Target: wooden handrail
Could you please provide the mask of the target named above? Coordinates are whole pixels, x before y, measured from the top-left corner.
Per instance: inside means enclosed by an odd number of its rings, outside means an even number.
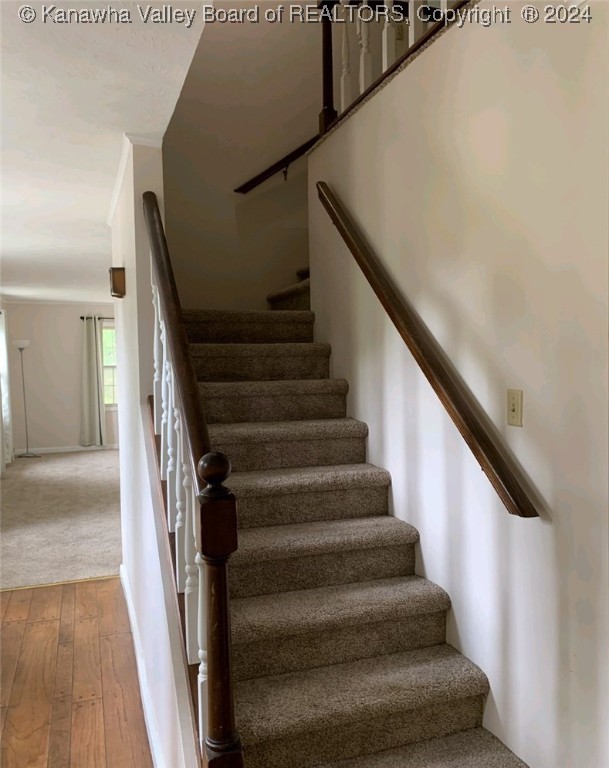
[[[385,268],[373,253],[344,208],[325,182],[321,181],[316,184],[319,198],[337,229],[402,338],[509,512],[520,517],[538,517],[539,513],[524,487],[522,481],[500,451],[492,433],[492,426],[487,416],[452,366],[437,342],[409,302],[401,296]]]
[[[171,262],[161,215],[155,192],[148,191],[143,194],[143,206],[151,253],[153,267],[156,277],[159,300],[163,309],[167,342],[172,354],[176,383],[184,419],[184,425],[190,450],[193,480],[196,484],[197,496],[204,490],[205,486],[197,472],[197,466],[200,459],[211,450],[207,424],[200,397],[198,385],[190,357],[188,340],[182,316],[182,310]]]
[[[158,202],[155,193],[148,191],[143,194],[143,205],[159,302],[164,322],[165,342],[168,346],[181,413],[181,428],[185,430],[193,481],[199,503],[200,554],[205,566],[205,602],[207,610],[207,671],[209,698],[207,730],[204,746],[206,768],[243,768],[242,748],[235,724],[229,600],[228,579],[228,560],[237,547],[236,497],[223,484],[231,473],[230,461],[225,455],[211,450],[207,424],[189,351],[189,344]]]
[[[315,135],[298,147],[238,187],[234,189],[235,193],[245,194],[249,192],[277,173],[288,168],[288,166],[311,149],[318,140],[319,136]]]

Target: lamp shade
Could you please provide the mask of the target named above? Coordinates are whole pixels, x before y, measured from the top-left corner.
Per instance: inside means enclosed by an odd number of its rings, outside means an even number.
[[[12,342],[14,346],[21,350],[25,349],[29,346],[30,342],[29,340],[16,340]]]

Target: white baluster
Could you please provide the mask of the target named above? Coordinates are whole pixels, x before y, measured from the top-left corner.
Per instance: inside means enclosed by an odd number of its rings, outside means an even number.
[[[359,27],[360,56],[359,77],[359,82],[360,94],[364,92],[372,83],[372,55],[370,47],[371,22],[367,22],[359,19],[358,23]],[[372,15],[372,10],[366,1],[360,8],[360,12],[364,12],[364,19]]]
[[[386,71],[394,62],[397,56],[396,41],[396,27],[391,19],[391,15],[393,8],[393,0],[385,0],[385,5],[387,8],[387,15],[385,18],[382,36],[382,72]]]
[[[185,548],[186,544],[185,537],[186,531],[184,511],[185,504],[183,464],[182,422],[180,412],[177,406],[178,401],[177,392],[174,391],[175,445],[174,451],[175,455],[175,486],[176,508],[175,535],[175,558],[177,591],[182,594],[185,589],[186,571]]]
[[[181,437],[184,496],[185,571],[186,575],[184,593],[186,633],[186,644],[188,663],[193,665],[199,661],[198,629],[199,587],[199,571],[196,561],[196,550],[195,531],[198,526],[194,513],[199,510],[192,483],[192,473],[189,460],[188,448],[183,429]]]
[[[162,408],[162,394],[161,377],[162,355],[161,333],[158,289],[153,281],[152,288],[152,298],[154,309],[154,348],[153,346],[154,358],[153,397],[154,403],[154,430],[157,435],[161,434]]]
[[[420,37],[425,33],[429,26],[427,22],[422,21],[417,14],[417,12],[421,6],[428,4],[428,0],[409,0],[409,15],[408,38],[409,47],[415,44]]]
[[[205,589],[205,565],[199,551],[197,551],[195,563],[196,562],[199,573],[199,596],[198,619],[198,654],[199,666],[197,683],[198,693],[199,727],[200,742],[202,751],[207,733],[207,713],[208,709],[207,698],[207,623]],[[197,503],[196,513],[200,509]]]
[[[168,444],[169,418],[168,413],[168,385],[167,381],[166,370],[168,363],[168,353],[164,319],[159,304],[160,332],[162,351],[161,384],[161,398],[162,404],[161,427],[161,445],[160,468],[161,480],[167,480]]]
[[[353,101],[350,61],[350,50],[349,39],[353,26],[349,19],[348,9],[345,4],[343,14],[342,35],[341,58],[340,98],[341,111],[344,111]]]
[[[167,507],[168,529],[172,534],[175,530],[176,511],[175,474],[175,438],[173,412],[174,395],[175,395],[173,375],[173,368],[170,360],[166,361],[166,376],[168,393],[167,400],[168,421],[167,440],[167,450],[166,495]]]

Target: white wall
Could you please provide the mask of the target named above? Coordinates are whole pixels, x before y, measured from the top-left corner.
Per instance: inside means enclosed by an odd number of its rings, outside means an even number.
[[[163,157],[167,234],[182,304],[191,308],[266,309],[266,295],[296,282],[296,269],[308,265],[306,160],[302,159],[290,167],[287,183],[280,173],[245,196],[232,190],[316,135],[321,104],[321,33],[318,23],[258,23],[206,25],[163,143]],[[252,7],[250,0],[234,0],[229,7]]]
[[[593,2],[591,25],[528,25],[519,20],[520,3],[511,3],[513,23],[485,29],[472,23],[448,32],[314,151],[309,161],[312,293],[317,339],[333,343],[333,375],[350,379],[349,413],[370,423],[369,458],[392,471],[394,512],[421,530],[418,571],[447,589],[453,601],[448,640],[480,665],[491,681],[484,723],[533,768],[605,768],[609,767],[608,546],[608,169],[608,7]],[[543,497],[545,509],[541,519],[525,520],[509,516],[407,351],[319,203],[313,184],[322,178],[338,194],[398,284],[434,333]],[[525,428],[505,427],[506,388],[524,389]]]
[[[82,323],[80,315],[94,314],[113,317],[113,304],[19,302],[3,302],[7,315],[9,371],[12,403],[14,444],[16,452],[25,449],[25,437],[21,375],[19,352],[13,345],[13,340],[28,339],[31,345],[24,351],[29,442],[31,449],[73,449],[79,447],[81,419]],[[108,409],[106,413],[107,445],[118,444],[117,411]]]
[[[159,553],[166,544],[163,540],[164,532],[159,522],[159,507],[162,503],[156,488],[152,437],[149,433],[147,396],[152,392],[153,311],[151,298],[149,249],[143,221],[142,194],[148,190],[156,191],[162,206],[162,169],[160,148],[136,145],[125,139],[122,170],[117,181],[116,205],[110,216],[112,231],[112,263],[126,268],[126,295],[116,306],[118,368],[121,391],[119,401],[120,437],[121,509],[123,551],[121,574],[127,597],[138,661],[138,671],[149,738],[156,768],[193,768],[198,764],[187,682],[182,659],[182,642],[178,621],[172,621],[175,598],[172,574],[164,570]]]

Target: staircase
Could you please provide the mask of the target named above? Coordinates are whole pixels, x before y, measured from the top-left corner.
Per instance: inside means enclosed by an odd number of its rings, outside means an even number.
[[[187,311],[183,313],[193,363],[206,411],[212,447],[230,456],[233,472],[228,483],[238,499],[239,547],[230,560],[229,570],[237,726],[243,743],[245,768],[527,768],[502,743],[481,727],[483,705],[490,686],[482,670],[444,642],[449,598],[440,587],[414,574],[418,531],[388,514],[389,473],[366,462],[367,425],[346,416],[347,381],[329,378],[330,345],[313,342],[314,315],[309,311],[309,272],[302,271],[296,284],[269,297],[271,311]]]

